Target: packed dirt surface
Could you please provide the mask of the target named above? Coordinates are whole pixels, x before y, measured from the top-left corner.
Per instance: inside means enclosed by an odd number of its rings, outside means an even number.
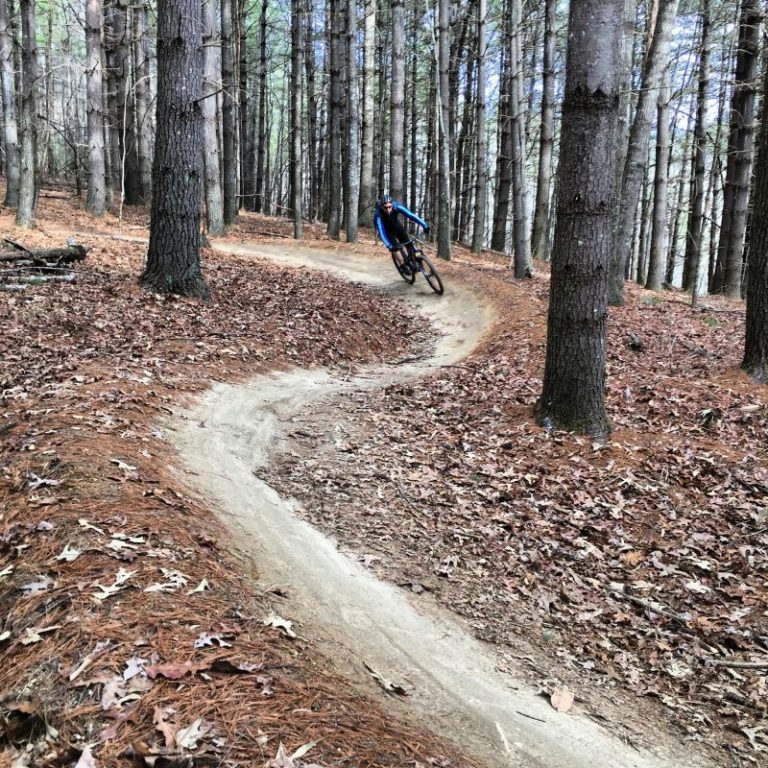
[[[375,260],[343,250],[276,245],[225,244],[220,248],[242,255],[266,257],[283,264],[321,270],[407,298],[424,316],[425,351],[396,365],[363,368],[345,377],[318,368],[293,370],[261,376],[243,384],[217,384],[172,425],[169,436],[181,454],[187,483],[208,503],[215,503],[238,551],[255,557],[259,563],[257,577],[262,586],[279,585],[288,598],[281,614],[297,623],[299,634],[318,642],[342,672],[366,689],[375,690],[375,681],[391,693],[408,695],[391,697],[392,712],[426,725],[464,747],[490,766],[561,767],[609,766],[613,768],[714,765],[661,729],[655,729],[653,750],[632,748],[575,708],[559,713],[527,679],[507,664],[502,674],[493,648],[476,640],[459,621],[432,600],[420,598],[416,606],[405,591],[376,579],[363,565],[340,552],[337,543],[295,515],[295,503],[279,495],[263,478],[277,455],[290,454],[297,421],[304,432],[328,431],[335,410],[329,407],[396,383],[415,381],[442,367],[458,365],[493,327],[494,309],[485,297],[448,278],[444,297],[435,297],[420,277],[412,288],[401,282],[386,258]],[[439,332],[431,348],[430,324]],[[398,333],[398,318],[392,318],[393,333]]]

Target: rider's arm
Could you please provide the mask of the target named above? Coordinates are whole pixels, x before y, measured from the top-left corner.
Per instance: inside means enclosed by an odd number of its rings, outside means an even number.
[[[429,230],[429,225],[422,219],[401,203],[396,203],[394,208],[397,212],[401,213],[425,230]]]
[[[394,246],[388,237],[382,221],[380,216],[377,211],[374,216],[374,220],[375,226],[380,238],[384,244],[387,248],[392,249]]]

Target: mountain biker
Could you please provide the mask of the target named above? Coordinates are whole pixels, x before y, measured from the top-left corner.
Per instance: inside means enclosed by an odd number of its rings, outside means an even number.
[[[377,203],[374,215],[374,223],[380,238],[386,247],[392,252],[400,267],[404,268],[407,273],[411,270],[404,264],[400,246],[405,244],[409,256],[413,256],[415,252],[414,244],[399,217],[401,214],[419,225],[426,236],[429,232],[430,228],[427,223],[411,211],[403,204],[396,201],[390,196],[385,194]]]

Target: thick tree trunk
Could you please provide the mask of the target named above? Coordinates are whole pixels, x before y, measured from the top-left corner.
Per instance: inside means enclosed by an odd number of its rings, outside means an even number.
[[[530,277],[530,245],[528,227],[527,200],[527,188],[525,170],[525,135],[524,80],[522,45],[522,13],[521,0],[511,0],[512,20],[512,29],[510,58],[511,68],[510,116],[512,157],[513,238],[514,276],[518,278]]]
[[[104,118],[102,109],[103,99],[101,57],[102,9],[102,0],[87,0],[85,14],[86,58],[87,98],[88,164],[88,186],[86,204],[86,209],[92,216],[102,216],[105,212],[106,201],[105,196],[106,179],[105,170],[105,154],[103,124]]]
[[[199,104],[202,93],[202,70],[201,5],[199,0],[158,0],[157,37],[158,64],[157,79],[157,130],[153,172],[153,188],[149,246],[146,268],[139,281],[146,289],[165,294],[178,294],[206,299],[210,295],[200,269],[200,206],[202,194],[202,117]]]
[[[268,172],[266,168],[268,147],[266,106],[267,98],[267,20],[268,0],[262,0],[260,16],[260,41],[258,75],[259,90],[258,95],[257,148],[254,210],[260,213],[265,207],[266,180]]]
[[[668,191],[667,160],[669,149],[669,87],[666,81],[659,93],[657,109],[657,131],[653,196],[652,228],[647,276],[645,283],[646,288],[653,291],[661,291],[666,263],[668,237],[667,218],[668,207],[667,200]]]
[[[713,283],[714,292],[723,292],[731,298],[740,298],[744,237],[746,228],[750,182],[754,149],[754,110],[759,60],[759,48],[762,13],[760,0],[743,0],[741,15],[734,90],[732,98],[725,186],[723,200],[723,208],[717,262]]]
[[[622,180],[620,203],[609,282],[609,304],[621,306],[624,302],[624,288],[625,272],[631,246],[633,227],[640,195],[647,156],[648,139],[662,74],[667,65],[669,40],[677,12],[678,0],[659,0],[658,11],[642,76],[636,110],[630,133]]]
[[[694,298],[697,292],[704,223],[704,211],[706,192],[706,128],[707,94],[709,79],[710,25],[709,0],[703,0],[701,12],[701,22],[702,26],[698,80],[696,120],[694,130],[694,157],[689,200],[689,208],[684,265],[683,286],[684,290],[691,290]]]
[[[295,239],[301,239],[303,235],[303,218],[302,149],[302,110],[303,88],[302,84],[303,50],[302,30],[303,14],[303,0],[291,0],[291,133],[289,166],[291,187],[291,213],[294,223],[293,230]]]
[[[357,242],[358,232],[358,217],[360,198],[360,156],[359,131],[360,127],[357,54],[357,0],[347,0],[347,28],[346,32],[347,70],[347,158],[345,193],[345,214],[347,241],[351,243]]]
[[[450,176],[450,154],[449,137],[450,103],[449,67],[450,57],[449,26],[449,0],[438,0],[438,89],[437,113],[439,120],[439,140],[437,223],[437,256],[448,261],[451,257]]]
[[[403,0],[391,0],[391,28],[392,32],[390,106],[390,151],[389,174],[389,194],[401,202],[404,198],[404,140],[405,56],[404,27],[405,17]]]
[[[150,202],[152,183],[153,125],[150,105],[152,104],[151,85],[150,58],[148,35],[148,4],[145,0],[133,9],[133,43],[132,48],[136,111],[135,128],[136,132],[138,161],[142,182],[141,182],[143,197],[146,203]]]
[[[537,405],[537,417],[544,426],[588,434],[603,439],[610,430],[605,409],[605,365],[607,302],[607,278],[612,242],[612,215],[617,173],[615,144],[619,102],[621,21],[624,0],[583,0],[570,6],[563,126],[557,200],[557,212],[553,254],[545,371],[542,394]]]
[[[20,4],[22,35],[22,52],[21,145],[19,198],[16,219],[16,225],[23,228],[31,228],[35,227],[37,137],[37,49],[35,15],[35,0],[21,0]]]
[[[475,120],[476,128],[475,196],[472,239],[472,253],[480,253],[483,246],[485,231],[487,196],[487,158],[485,97],[486,59],[486,26],[487,0],[478,0],[477,11],[477,69],[478,77]]]
[[[237,198],[238,188],[236,124],[236,88],[235,65],[235,45],[232,12],[233,0],[221,0],[221,29],[222,97],[222,160],[224,221],[226,226],[232,224],[237,216],[238,206]]]
[[[342,185],[342,170],[341,155],[342,151],[341,120],[343,94],[341,84],[342,37],[340,0],[330,0],[331,47],[330,54],[329,120],[330,124],[329,189],[328,199],[329,203],[327,234],[334,239],[338,239],[341,227]]]
[[[247,0],[237,0],[236,4],[237,12],[237,22],[236,26],[238,43],[238,119],[239,185],[238,189],[239,193],[236,206],[238,211],[242,207],[247,195],[251,193],[253,177],[247,166],[247,160],[249,153],[249,143],[252,142],[253,132],[249,124],[249,101],[248,80],[249,70],[248,61],[247,8]]]
[[[12,38],[9,22],[7,0],[0,0],[0,87],[2,91],[3,115],[3,137],[5,152],[6,168],[6,192],[4,205],[8,207],[17,207],[19,199],[20,164],[20,149],[19,145],[16,95],[14,77],[13,47]]]
[[[218,35],[216,0],[205,0],[203,7],[203,30],[202,34],[204,71],[203,86],[203,98],[200,103],[203,125],[206,222],[208,233],[213,236],[221,235],[225,232],[224,209],[218,131],[217,100],[216,95],[220,89],[221,77],[220,54],[221,50]]]
[[[545,0],[545,19],[541,116],[538,175],[532,239],[533,258],[547,261],[549,256],[548,240],[549,236],[549,217],[552,171],[552,162],[554,143],[554,107],[555,89],[556,23],[557,5],[556,0]]]
[[[751,221],[749,259],[747,266],[746,305],[746,327],[744,353],[742,368],[761,383],[768,383],[768,108],[762,110],[755,174],[753,197],[753,209]],[[768,69],[765,69],[763,81],[763,93],[768,95]]]
[[[511,36],[510,13],[504,18],[500,76],[500,89],[498,107],[498,122],[496,172],[496,190],[491,239],[491,249],[498,251],[505,251],[511,188],[512,190],[512,161],[513,151],[510,112],[511,112],[510,42]],[[507,0],[508,5],[511,0]]]
[[[361,160],[360,197],[360,224],[372,227],[376,193],[374,165],[374,131],[375,109],[374,95],[375,57],[376,0],[366,0],[365,8],[364,27],[363,81]]]

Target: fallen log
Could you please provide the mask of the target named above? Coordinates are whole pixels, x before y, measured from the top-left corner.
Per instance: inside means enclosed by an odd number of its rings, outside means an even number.
[[[36,264],[47,266],[54,264],[66,264],[85,259],[88,249],[82,245],[77,244],[62,248],[40,249],[32,251],[26,250],[0,250],[0,262],[21,261],[30,261]]]
[[[77,280],[73,272],[69,274],[53,275],[21,275],[13,276],[13,281],[18,284],[29,284],[34,285],[52,282],[60,282],[73,283]]]

